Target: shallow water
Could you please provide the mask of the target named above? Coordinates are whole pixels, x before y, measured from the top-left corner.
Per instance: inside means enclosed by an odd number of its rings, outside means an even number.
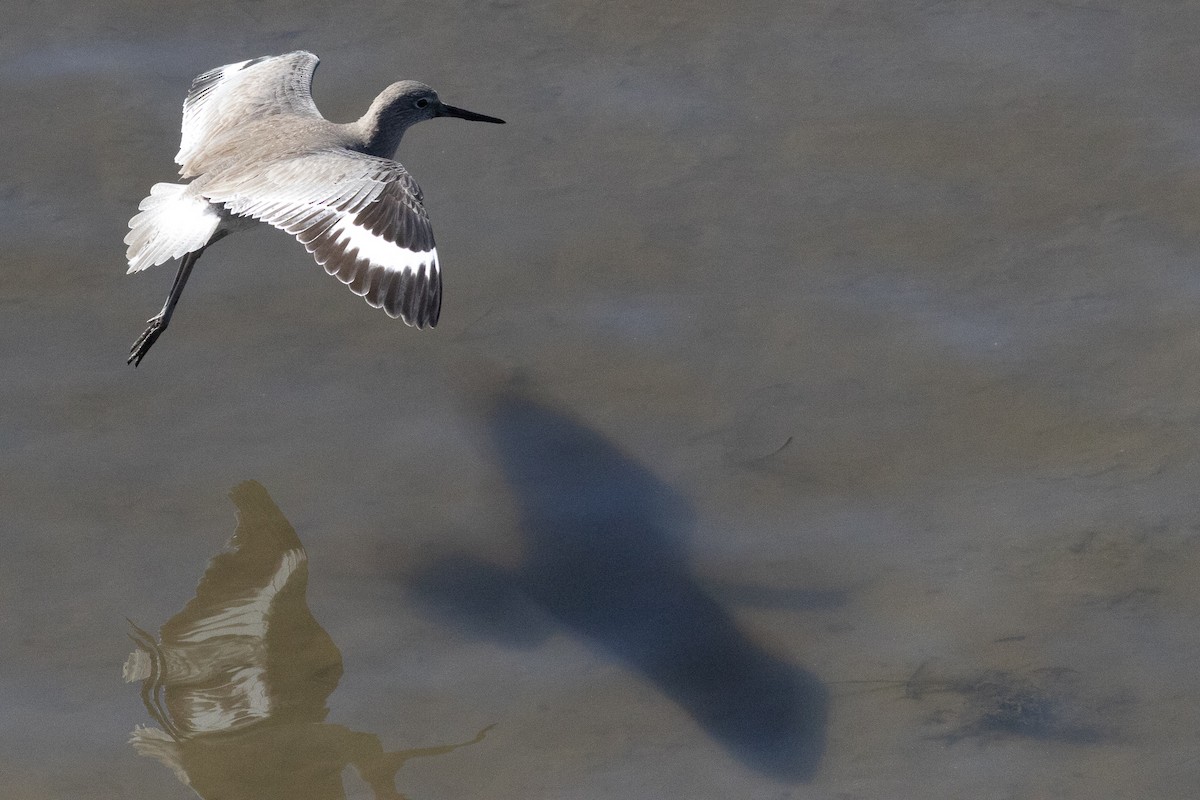
[[[0,38],[3,276],[0,282],[0,488],[7,512],[0,572],[0,797],[174,797],[205,796],[410,797],[1181,798],[1194,796],[1200,546],[1198,506],[1200,154],[1194,81],[1200,11],[1172,3],[977,3],[874,6],[845,2],[714,4],[454,2],[433,6],[256,2],[159,6],[71,1],[9,8]],[[331,120],[353,119],[390,80],[418,77],[455,104],[509,120],[504,128],[438,120],[410,131],[398,154],[424,187],[447,276],[438,330],[417,333],[371,309],[321,272],[284,233],[240,233],[205,253],[168,331],[136,371],[123,356],[170,286],[171,266],[124,277],[124,226],[152,182],[172,179],[182,97],[192,76],[217,64],[299,48],[323,57],[313,94]],[[302,577],[278,549],[255,561],[214,602],[198,582],[236,530],[231,491],[271,523],[247,531],[289,531],[306,553]],[[162,681],[144,705],[138,669],[121,679],[133,634],[192,680]],[[170,661],[188,609],[238,616],[207,628],[202,653]],[[202,733],[181,729],[197,710],[171,702],[202,685],[218,705]],[[149,736],[169,758],[140,757],[128,741],[136,725],[176,732]]]

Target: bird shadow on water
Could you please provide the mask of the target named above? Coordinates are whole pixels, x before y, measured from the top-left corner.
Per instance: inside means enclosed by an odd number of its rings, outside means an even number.
[[[746,635],[689,571],[683,538],[693,516],[688,503],[647,470],[582,423],[521,393],[505,391],[495,398],[488,412],[488,429],[502,468],[520,509],[524,552],[522,564],[510,570],[465,554],[445,557],[420,567],[413,578],[416,597],[476,632],[499,636],[516,645],[534,645],[556,626],[563,626],[610,654],[647,679],[691,715],[708,734],[741,762],[780,781],[808,781],[817,771],[824,751],[828,691],[813,674],[768,652]]]

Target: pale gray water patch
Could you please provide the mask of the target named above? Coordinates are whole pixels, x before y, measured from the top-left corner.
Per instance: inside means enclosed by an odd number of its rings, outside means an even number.
[[[1117,4],[1106,7],[1081,5],[1051,9],[1037,3],[1016,3],[1007,7],[985,6],[960,9],[953,13],[928,15],[926,29],[934,55],[952,65],[987,66],[994,70],[1025,75],[1036,83],[1070,87],[1067,91],[1106,94],[1125,90],[1121,84],[1134,60],[1133,49],[1136,39],[1137,15],[1128,13]]]
[[[170,79],[190,81],[189,70],[184,64],[203,55],[211,49],[208,45],[188,37],[165,39],[147,37],[134,40],[119,38],[95,38],[29,43],[12,51],[0,62],[10,72],[6,83],[33,82],[45,79],[71,79],[90,82],[109,76],[125,81],[130,79],[132,67],[136,67],[132,77],[153,76],[156,95],[168,93]]]

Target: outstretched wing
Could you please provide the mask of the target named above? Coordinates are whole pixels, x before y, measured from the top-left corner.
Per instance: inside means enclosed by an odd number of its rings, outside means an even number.
[[[205,181],[200,194],[237,214],[262,220],[297,237],[319,264],[373,306],[416,327],[435,326],[439,318],[442,292],[441,275],[432,231],[418,185],[398,162],[337,149],[272,162],[239,177]]]
[[[201,172],[200,166],[210,145],[220,139],[224,133],[256,117],[284,114],[320,116],[311,97],[311,82],[319,60],[313,53],[297,51],[279,56],[261,57],[216,68],[195,77],[184,103],[180,149],[175,159],[183,177],[193,177]]]

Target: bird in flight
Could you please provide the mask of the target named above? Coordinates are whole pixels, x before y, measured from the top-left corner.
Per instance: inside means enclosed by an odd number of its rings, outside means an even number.
[[[359,120],[341,125],[323,118],[311,97],[311,82],[319,60],[313,53],[298,51],[221,66],[196,77],[184,102],[181,143],[175,160],[186,183],[157,183],[140,205],[125,239],[130,274],[178,258],[181,262],[166,302],[131,348],[128,362],[136,366],[167,327],[191,271],[206,247],[227,235],[263,222],[292,234],[324,269],[373,306],[417,329],[438,324],[442,296],[441,271],[421,189],[403,166],[392,158],[406,129],[421,121],[441,116],[501,124],[505,121],[445,104],[431,87],[409,79],[388,85]]]

